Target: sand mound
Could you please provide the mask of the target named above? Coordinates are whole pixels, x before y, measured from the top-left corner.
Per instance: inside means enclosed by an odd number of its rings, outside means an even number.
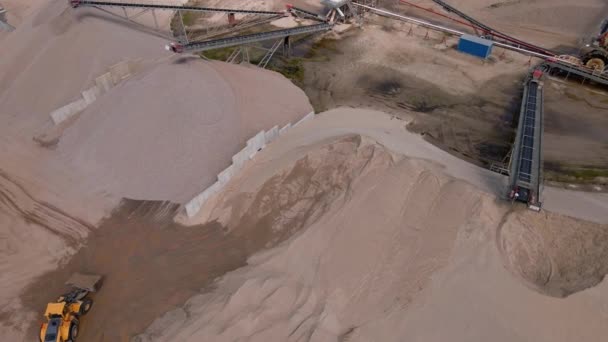
[[[262,189],[272,190],[256,192],[249,197],[252,205],[241,206],[243,194],[230,201],[230,191],[225,199],[218,202],[220,217],[228,207],[230,214],[227,222],[247,220],[250,212],[272,213],[271,207],[282,211],[277,220],[262,222],[277,231],[300,226],[291,220],[301,213],[297,205],[280,206],[276,203],[293,203],[292,197],[315,202],[316,196],[309,190],[316,188],[321,179],[348,179],[352,173],[359,174],[352,182],[338,182],[334,191],[340,195],[330,202],[322,201],[328,208],[316,221],[296,220],[308,224],[306,231],[281,247],[250,259],[249,267],[231,274],[215,285],[218,291],[192,298],[182,310],[171,312],[150,327],[147,334],[140,336],[140,341],[197,340],[230,341],[241,339],[252,341],[324,341],[344,339],[362,324],[385,316],[386,312],[407,308],[416,296],[428,285],[432,275],[446,263],[458,231],[473,218],[478,218],[477,206],[482,197],[469,186],[441,175],[434,166],[426,162],[406,159],[396,160],[386,148],[366,138],[350,137],[320,149],[335,152],[331,160],[322,160],[325,171],[310,179],[310,185],[295,191],[288,186],[270,186],[272,177]],[[311,173],[318,152],[312,152],[291,166],[287,175]],[[240,181],[257,177],[249,174]],[[237,184],[232,189],[243,188]],[[342,160],[353,160],[345,164]]]
[[[6,317],[0,324],[0,333],[4,339],[21,340],[11,334],[19,334],[18,330],[24,330],[28,323],[29,318],[24,319],[20,306],[17,294],[36,277],[46,271],[54,269],[59,262],[75,252],[82,244],[85,238],[92,228],[89,224],[34,196],[37,195],[22,186],[19,181],[0,169],[0,290],[0,317]]]
[[[534,288],[551,296],[564,297],[596,285],[601,282],[608,271],[608,231],[604,225],[583,223],[578,221],[549,213],[544,217],[529,212],[511,213],[499,231],[499,244],[507,265],[514,273],[519,275]]]
[[[168,54],[162,49],[167,40],[136,30],[100,11],[84,8],[72,11],[67,1],[50,1],[35,14],[26,18],[20,26],[3,40],[4,49],[0,61],[0,105],[11,129],[10,134],[21,133],[17,128],[35,128],[49,120],[48,113],[76,99],[81,91],[93,85],[94,79],[107,71],[108,67],[123,60],[139,58],[157,58]]]
[[[105,275],[103,290],[96,294],[96,309],[87,316],[89,321],[102,322],[83,330],[81,339],[91,341],[104,339],[121,340],[120,336],[129,336],[142,331],[159,315],[182,304],[200,288],[211,284],[216,277],[245,265],[248,257],[261,250],[278,245],[323,216],[336,201],[344,200],[344,194],[362,177],[379,168],[384,168],[392,164],[392,158],[383,148],[373,144],[364,144],[359,136],[351,136],[313,150],[269,179],[254,193],[246,193],[229,200],[221,206],[228,218],[225,226],[212,222],[201,226],[186,228],[174,224],[163,215],[176,207],[166,203],[151,203],[147,201],[123,201],[123,205],[92,234],[87,244],[61,269],[46,275],[25,291],[22,297],[26,307],[37,310],[63,288],[63,283],[71,273],[82,270]],[[129,303],[130,312],[138,312],[137,317],[131,317],[123,309],[125,301]]]
[[[511,341],[526,338],[538,341],[569,341],[580,335],[583,340],[593,340],[607,332],[601,314],[606,303],[605,286],[585,291],[579,296],[558,302],[526,287],[503,267],[504,261],[522,254],[512,248],[502,255],[496,245],[496,233],[499,226],[504,231],[517,230],[535,214],[534,227],[548,226],[546,238],[557,242],[564,231],[579,231],[585,241],[600,241],[599,225],[591,225],[556,215],[551,218],[529,212],[508,214],[510,206],[501,204],[467,184],[444,175],[441,169],[432,163],[397,156],[373,140],[356,136],[314,143],[304,147],[294,134],[287,136],[298,141],[296,149],[285,152],[282,144],[269,146],[252,165],[230,183],[211,209],[211,222],[222,222],[233,235],[248,221],[280,233],[294,227],[299,233],[279,246],[256,254],[248,259],[248,265],[226,275],[189,300],[182,308],[170,311],[155,321],[136,341],[236,341],[398,341],[409,340],[432,341]],[[571,244],[573,255],[586,255],[597,265],[603,262],[601,255],[588,253],[589,244]],[[319,197],[310,188],[327,188],[328,181],[341,178],[352,181],[339,181],[331,196]],[[553,252],[531,244],[529,255],[540,258]],[[313,197],[324,206],[320,211],[318,206],[303,218],[291,220],[310,210]],[[316,172],[314,177],[295,177],[309,172],[311,165]],[[539,260],[540,273],[553,266]],[[312,134],[309,124],[296,133]],[[561,269],[574,273],[575,264]],[[581,317],[572,318],[571,312],[581,312]],[[269,170],[280,169],[274,177]],[[301,180],[311,184],[303,188]]]
[[[135,199],[166,200],[182,203],[214,182],[218,173],[230,164],[232,155],[239,151],[248,139],[261,130],[295,121],[312,110],[304,94],[287,80],[275,73],[252,68],[208,62],[192,57],[163,62],[116,88],[89,107],[60,140],[59,150],[65,160],[88,176],[93,187],[104,189],[113,195]]]

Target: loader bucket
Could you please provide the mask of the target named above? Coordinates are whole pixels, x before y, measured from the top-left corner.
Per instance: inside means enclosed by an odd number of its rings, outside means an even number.
[[[102,276],[96,275],[88,275],[80,273],[75,273],[66,281],[66,285],[81,289],[86,290],[90,292],[95,292],[98,288],[101,282]]]

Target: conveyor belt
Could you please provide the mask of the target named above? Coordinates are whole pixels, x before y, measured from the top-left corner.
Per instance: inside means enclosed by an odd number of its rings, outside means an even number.
[[[510,170],[510,183],[513,198],[522,201],[527,202],[531,208],[540,208],[539,198],[542,179],[542,155],[543,95],[542,88],[540,84],[540,76],[534,76],[525,84],[517,133],[515,139]],[[539,69],[535,74],[543,75]]]
[[[74,8],[82,6],[107,7],[137,8],[144,9],[175,10],[203,12],[216,12],[227,13],[244,14],[267,15],[282,15],[285,13],[283,12],[251,10],[237,9],[214,8],[180,5],[173,5],[153,4],[139,3],[117,2],[100,1],[78,0],[70,0],[70,3]]]
[[[567,73],[576,75],[581,77],[603,85],[608,86],[608,77],[606,74],[600,73],[588,68],[583,66],[579,66],[564,62],[557,59],[550,59],[545,60],[543,64],[550,70],[554,69],[558,69]]]
[[[318,20],[327,21],[327,20],[323,15],[306,10],[294,6],[290,6],[289,9],[292,13],[300,14],[306,17],[307,17]]]
[[[256,42],[283,38],[289,36],[312,33],[331,30],[332,25],[328,23],[321,23],[323,24],[312,25],[293,28],[259,33],[241,36],[198,42],[194,42],[182,45],[174,44],[169,47],[175,52],[197,52],[247,44]]]
[[[519,167],[517,178],[520,182],[532,183],[532,178],[535,134],[536,122],[537,100],[538,84],[535,82],[531,82],[528,87],[527,97],[525,100],[524,106],[520,118],[523,122],[520,140]]]
[[[533,51],[547,55],[554,56],[558,55],[556,53],[550,50],[525,42],[513,37],[495,30],[462,12],[456,8],[452,6],[441,0],[431,0],[442,7],[447,11],[451,12],[466,20],[475,26],[484,31],[488,34],[496,36],[501,39],[503,39],[519,45]]]

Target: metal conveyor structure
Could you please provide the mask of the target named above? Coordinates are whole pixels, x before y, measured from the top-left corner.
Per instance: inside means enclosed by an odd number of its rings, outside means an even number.
[[[508,35],[500,32],[486,25],[462,12],[456,8],[448,4],[444,1],[440,0],[431,0],[443,8],[447,11],[455,14],[469,22],[475,27],[479,29],[488,35],[496,36],[500,39],[505,40],[512,44],[524,47],[528,50],[547,55],[552,56],[556,56],[556,53],[547,49],[540,47],[518,39]]]
[[[511,190],[509,195],[510,199],[525,202],[527,203],[529,208],[537,211],[541,208],[540,197],[542,178],[542,145],[543,123],[543,92],[541,80],[543,74],[541,70],[537,69],[533,73],[529,80],[525,83],[517,133],[514,144],[510,168],[510,175],[509,182]]]
[[[332,29],[333,25],[329,23],[322,23],[319,24],[266,32],[252,34],[234,37],[223,38],[212,40],[197,42],[193,42],[186,44],[172,43],[167,45],[167,49],[176,53],[191,52],[199,52],[222,48],[248,44],[263,41],[285,38],[296,35],[306,34],[327,31]]]
[[[608,77],[605,73],[601,73],[583,66],[575,65],[559,59],[553,58],[549,58],[544,61],[543,64],[544,67],[551,75],[556,69],[566,73],[566,80],[568,77],[568,75],[572,74],[594,82],[598,84],[604,85],[608,85]]]
[[[547,53],[542,53],[537,50],[528,48],[529,44],[522,46],[513,42],[506,43],[504,42],[494,41],[494,45],[530,56],[539,58],[543,60],[544,69],[548,71],[560,70],[568,74],[576,75],[602,85],[608,85],[608,75],[590,69],[582,65],[576,64],[567,60],[568,56],[557,56]],[[363,8],[372,13],[382,16],[393,18],[431,29],[447,33],[456,36],[462,36],[464,32],[440,25],[435,24],[416,18],[402,15],[382,9],[371,7],[357,3],[353,3],[353,5]]]
[[[297,16],[321,21],[328,21],[327,17],[320,14],[296,7],[292,5],[287,5],[287,10],[293,14]]]
[[[242,14],[267,15],[273,16],[284,15],[286,12],[267,11],[236,9],[214,8],[180,5],[150,4],[142,3],[120,2],[100,1],[78,0],[70,0],[70,5],[74,8],[86,6],[93,7],[118,7],[123,8],[150,9],[181,11],[204,12],[208,12]]]

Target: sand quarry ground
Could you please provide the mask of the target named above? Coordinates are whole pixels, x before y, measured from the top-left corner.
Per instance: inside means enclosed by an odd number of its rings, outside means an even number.
[[[364,34],[345,33],[341,44],[321,46],[329,63],[309,61],[302,91],[276,72],[191,58],[175,58],[162,50],[166,40],[91,10],[70,10],[66,3],[53,1],[2,2],[18,30],[0,36],[7,49],[0,60],[0,335],[5,340],[34,341],[45,304],[64,290],[63,282],[74,272],[98,273],[106,277],[102,290],[94,295],[95,306],[82,323],[80,341],[601,341],[608,333],[608,287],[603,279],[608,270],[608,195],[545,187],[544,210],[538,214],[503,200],[506,178],[478,167],[432,144],[415,132],[424,131],[436,139],[453,134],[444,143],[463,141],[468,132],[482,132],[468,138],[483,141],[484,127],[501,122],[517,92],[527,59],[510,53],[485,65],[446,48],[439,36],[428,41],[407,35],[407,27],[381,20],[365,25]],[[598,24],[603,3],[589,0],[572,6],[566,3],[545,1],[492,3],[480,0],[453,2],[481,19],[514,33],[538,32],[532,39],[567,46]],[[548,112],[559,112],[546,128],[548,139],[563,140],[570,150],[551,147],[545,152],[551,159],[580,154],[579,163],[605,158],[601,91],[552,80],[547,83]],[[315,107],[333,108],[288,133],[259,153],[193,220],[184,219],[181,205],[209,185],[249,137],[260,130],[295,121],[313,109],[307,95]],[[114,63],[137,59],[138,70],[62,127],[53,127],[49,112],[73,100]],[[564,109],[593,119],[579,124],[571,137],[561,134],[575,120]],[[259,9],[281,8],[282,2],[248,2],[244,5]],[[33,138],[52,135],[56,140],[43,146]],[[453,143],[460,151],[477,144]],[[586,145],[582,135],[595,127]],[[319,8],[312,0],[297,5]],[[160,18],[166,28],[171,18]]]

